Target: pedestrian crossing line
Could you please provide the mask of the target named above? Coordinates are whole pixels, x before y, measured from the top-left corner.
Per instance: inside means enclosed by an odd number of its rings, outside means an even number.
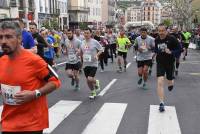
[[[150,112],[149,119],[148,134],[181,134],[181,132],[177,116],[175,107],[173,106],[165,106],[165,112],[161,113],[160,113],[158,109],[160,107],[156,105],[150,105]]]
[[[83,102],[79,101],[68,101],[62,100],[58,102],[49,109],[49,128],[48,128],[44,130],[44,134],[48,134],[52,132],[62,121],[70,115],[70,113],[71,113]]]
[[[99,96],[103,96],[110,88],[117,80],[118,79],[114,79],[99,93]]]
[[[93,118],[87,126],[82,133],[83,134],[116,134],[118,128],[122,119],[122,118],[127,106],[127,104],[121,103],[105,103],[98,112]]]

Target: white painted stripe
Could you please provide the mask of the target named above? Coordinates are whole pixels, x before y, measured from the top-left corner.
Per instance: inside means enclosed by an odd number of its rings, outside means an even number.
[[[1,119],[2,112],[3,108],[3,105],[1,105],[0,108],[0,121]]]
[[[127,67],[128,69],[131,64],[130,61],[127,65]]]
[[[48,134],[52,132],[66,117],[70,115],[70,113],[76,109],[81,103],[80,101],[67,101],[61,100],[49,109],[49,128],[44,130],[44,134]]]
[[[82,134],[116,134],[117,130],[122,119],[122,118],[127,106],[127,104],[119,103],[105,103],[94,117],[90,122],[85,129]]]
[[[176,112],[176,110],[174,106],[165,106],[165,112],[161,113],[160,113],[158,109],[160,107],[156,105],[150,105],[150,114],[149,119],[148,134],[181,134],[181,132],[177,117]]]
[[[68,62],[62,62],[60,63],[59,63],[55,65],[53,65],[53,67],[58,66],[60,66],[67,63]]]
[[[114,79],[99,93],[99,96],[103,96],[110,88],[117,80],[118,79]]]

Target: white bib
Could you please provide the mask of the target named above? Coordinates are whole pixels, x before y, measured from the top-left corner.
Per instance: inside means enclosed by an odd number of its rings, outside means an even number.
[[[21,91],[21,87],[19,86],[13,86],[2,84],[1,83],[1,88],[3,100],[4,103],[10,105],[17,105],[15,99],[13,99],[14,95],[19,92]]]
[[[48,52],[49,50],[49,48],[48,47],[44,47],[44,52]]]
[[[89,54],[84,54],[83,57],[83,61],[86,62],[91,62],[92,60],[92,56]]]
[[[75,54],[69,54],[68,57],[70,62],[76,61],[77,59],[77,55]]]

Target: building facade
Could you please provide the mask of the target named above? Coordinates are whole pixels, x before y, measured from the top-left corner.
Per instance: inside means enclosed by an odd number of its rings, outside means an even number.
[[[11,15],[9,5],[8,0],[1,0],[0,3],[0,19],[9,18]]]
[[[102,23],[105,25],[112,25],[116,20],[116,5],[117,7],[116,2],[116,0],[102,0]]]
[[[62,29],[67,28],[69,27],[69,22],[68,7],[68,2],[67,4],[68,0],[57,0],[58,5],[57,3],[58,9],[60,9],[59,24],[60,29],[64,30]]]
[[[142,8],[143,12],[142,17],[142,21],[150,21],[155,25],[157,25],[161,23],[161,11],[162,7],[159,1],[155,0],[144,0],[146,1],[142,2]]]
[[[130,22],[141,21],[141,17],[143,16],[141,16],[143,11],[141,10],[141,6],[136,6],[132,7],[127,8],[126,12],[125,10],[125,18],[126,22]]]
[[[68,1],[68,5],[69,21],[69,27],[74,28],[78,28],[82,27],[82,26],[87,24],[88,20],[88,15],[90,11],[90,10],[87,5],[87,0],[70,0]]]
[[[87,6],[90,10],[89,14],[88,15],[88,24],[91,24],[88,26],[92,26],[90,27],[95,29],[98,28],[102,25],[102,0],[86,0],[86,4]]]

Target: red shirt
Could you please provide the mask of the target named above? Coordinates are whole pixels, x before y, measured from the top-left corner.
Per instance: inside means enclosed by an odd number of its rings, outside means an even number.
[[[20,53],[15,59],[11,59],[6,55],[0,58],[0,84],[3,84],[11,86],[19,86],[21,87],[21,91],[26,90],[30,90],[32,91],[40,88],[46,84],[47,83],[44,79],[49,73],[49,71],[47,67],[47,63],[41,58],[39,56],[32,53],[24,49],[23,48],[21,52]],[[4,103],[4,104],[1,121],[2,125],[2,131],[35,131],[42,130],[46,128],[48,128],[48,108],[46,96],[42,96],[37,99],[31,101],[27,103],[20,105],[9,105]],[[53,78],[48,81],[52,81],[58,88],[60,86],[60,82],[57,78]]]

